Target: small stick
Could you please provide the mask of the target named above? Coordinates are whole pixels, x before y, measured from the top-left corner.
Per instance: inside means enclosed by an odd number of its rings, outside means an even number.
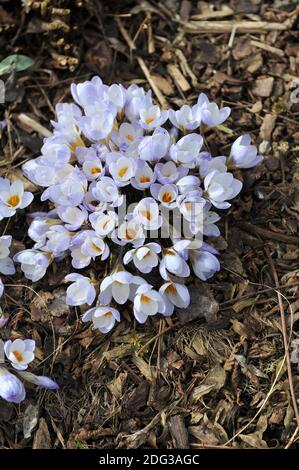
[[[290,357],[289,352],[289,342],[286,321],[283,303],[282,298],[282,294],[276,290],[278,299],[280,312],[281,316],[281,320],[283,339],[287,368],[288,377],[290,392],[292,400],[295,416],[297,423],[297,427],[299,427],[299,415],[297,402],[295,393],[294,388],[292,372]],[[276,268],[268,248],[265,246],[265,252],[267,256],[276,288],[278,289],[279,285],[279,281],[277,273]]]
[[[47,129],[39,123],[24,113],[19,113],[21,114],[17,115],[17,120],[24,124],[39,134],[44,137],[48,137],[52,135],[52,133]]]
[[[282,23],[274,23],[263,21],[194,21],[185,24],[184,28],[187,33],[199,34],[214,33],[231,33],[234,28],[240,33],[265,33],[271,31],[284,31],[290,29],[288,24]]]
[[[284,51],[278,48],[274,47],[262,42],[254,40],[251,40],[251,45],[252,45],[259,48],[271,53],[280,57],[284,57]]]
[[[299,241],[297,237],[285,235],[285,234],[274,232],[270,230],[261,227],[255,226],[249,223],[245,222],[236,222],[236,226],[246,231],[247,232],[259,235],[264,238],[272,239],[286,243],[292,243],[298,245]]]

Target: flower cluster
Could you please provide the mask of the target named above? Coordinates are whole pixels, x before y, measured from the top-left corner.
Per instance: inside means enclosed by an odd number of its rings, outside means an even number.
[[[10,364],[10,365],[16,374],[24,380],[44,388],[55,390],[59,388],[58,384],[51,379],[45,376],[37,376],[29,372],[24,372],[28,368],[28,364],[34,360],[35,341],[31,340],[25,340],[17,339],[13,341],[9,340],[4,343],[1,339],[0,342],[0,396],[7,401],[15,403],[20,403],[25,399],[26,393],[23,382],[13,373],[9,371],[6,363],[5,362],[5,355]]]
[[[221,218],[215,210],[230,208],[231,200],[239,194],[243,184],[233,175],[233,170],[239,168],[249,169],[262,161],[248,135],[241,136],[233,144],[229,155],[212,156],[205,138],[207,133],[224,122],[230,114],[230,107],[220,108],[202,92],[194,106],[183,105],[179,110],[162,110],[153,101],[151,92],[132,84],[128,89],[116,84],[107,87],[98,76],[89,81],[71,86],[71,92],[75,103],[61,103],[56,106],[57,121],[52,122],[54,130],[52,135],[44,140],[40,156],[23,164],[23,171],[29,180],[43,188],[41,201],[49,201],[51,211],[34,213],[28,234],[34,242],[33,248],[19,252],[14,258],[28,279],[36,282],[44,276],[50,264],[70,256],[73,270],[81,270],[91,265],[95,270],[101,261],[116,259],[109,274],[99,284],[96,278],[74,272],[67,275],[65,281],[71,283],[67,289],[67,304],[74,306],[91,306],[83,315],[83,322],[89,321],[103,333],[108,333],[121,318],[117,306],[132,301],[135,319],[143,324],[148,317],[156,314],[171,315],[175,308],[186,308],[191,300],[185,284],[192,268],[195,275],[204,282],[220,269],[217,250],[203,238],[220,235],[216,222]],[[152,271],[156,272],[159,285],[156,289],[145,277]],[[1,199],[13,201],[8,193]]]

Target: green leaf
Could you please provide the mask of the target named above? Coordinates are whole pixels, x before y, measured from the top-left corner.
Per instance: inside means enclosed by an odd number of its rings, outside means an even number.
[[[30,57],[23,55],[18,54],[14,54],[7,57],[0,62],[0,75],[4,75],[2,74],[8,73],[12,70],[14,70],[18,72],[25,70],[31,66],[32,66],[34,62]]]

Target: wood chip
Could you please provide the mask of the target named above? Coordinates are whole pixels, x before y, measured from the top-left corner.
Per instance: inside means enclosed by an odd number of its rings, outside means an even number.
[[[167,71],[174,81],[178,89],[182,91],[182,92],[186,92],[190,90],[190,85],[176,65],[172,64],[168,64],[167,67]]]
[[[156,74],[152,74],[152,78],[155,83],[157,86],[161,91],[161,92],[167,96],[174,94],[174,89],[170,80],[165,78],[160,75]]]
[[[267,77],[256,80],[253,89],[254,94],[261,97],[268,97],[271,95],[273,87],[274,82],[274,78],[272,77]]]
[[[35,449],[51,449],[52,447],[51,439],[47,424],[44,418],[40,418],[39,425],[39,426],[35,434],[32,448]]]
[[[261,139],[267,141],[271,142],[271,136],[274,129],[277,117],[277,115],[275,114],[266,114],[266,115],[263,120],[263,122],[260,129],[260,135]]]
[[[180,449],[188,449],[189,447],[189,443],[188,432],[184,422],[184,419],[182,415],[174,415],[176,416],[171,416],[169,422],[169,426],[170,432],[174,442],[174,447]]]

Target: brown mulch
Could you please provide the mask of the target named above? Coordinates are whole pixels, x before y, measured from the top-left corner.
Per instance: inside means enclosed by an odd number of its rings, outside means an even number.
[[[0,0],[0,60],[12,54],[24,54],[34,59],[34,66],[24,71],[2,76],[6,86],[6,104],[0,106],[0,121],[6,119],[8,127],[0,132],[0,176],[19,177],[22,162],[37,156],[57,102],[70,100],[69,85],[97,74],[108,84],[115,82],[154,87],[156,99],[161,105],[174,107],[193,102],[200,91],[204,91],[213,99],[232,108],[226,131],[220,135],[222,147],[217,149],[212,139],[209,143],[215,156],[224,153],[239,134],[250,133],[266,159],[262,166],[242,173],[245,189],[223,218],[221,238],[215,242],[221,251],[222,271],[208,283],[198,283],[191,288],[194,301],[186,313],[179,313],[168,319],[154,318],[144,325],[134,324],[129,308],[123,311],[123,321],[106,337],[80,322],[80,310],[64,308],[62,279],[70,269],[69,260],[50,267],[46,277],[33,285],[19,274],[12,278],[5,278],[6,292],[1,308],[11,315],[8,331],[11,338],[32,336],[39,346],[33,370],[37,373],[52,374],[62,387],[58,393],[28,390],[28,399],[19,407],[0,401],[0,448],[137,448],[216,447],[253,448],[274,448],[295,447],[299,438],[296,399],[299,395],[299,365],[289,363],[289,343],[298,336],[299,302],[298,224],[299,218],[299,103],[292,103],[291,94],[299,82],[299,10],[297,2],[288,0],[190,1],[186,0],[146,1],[37,1],[9,2]],[[26,233],[29,220],[23,215],[1,221],[1,233],[12,233],[15,250],[33,246]],[[41,210],[37,188],[31,211]]]

